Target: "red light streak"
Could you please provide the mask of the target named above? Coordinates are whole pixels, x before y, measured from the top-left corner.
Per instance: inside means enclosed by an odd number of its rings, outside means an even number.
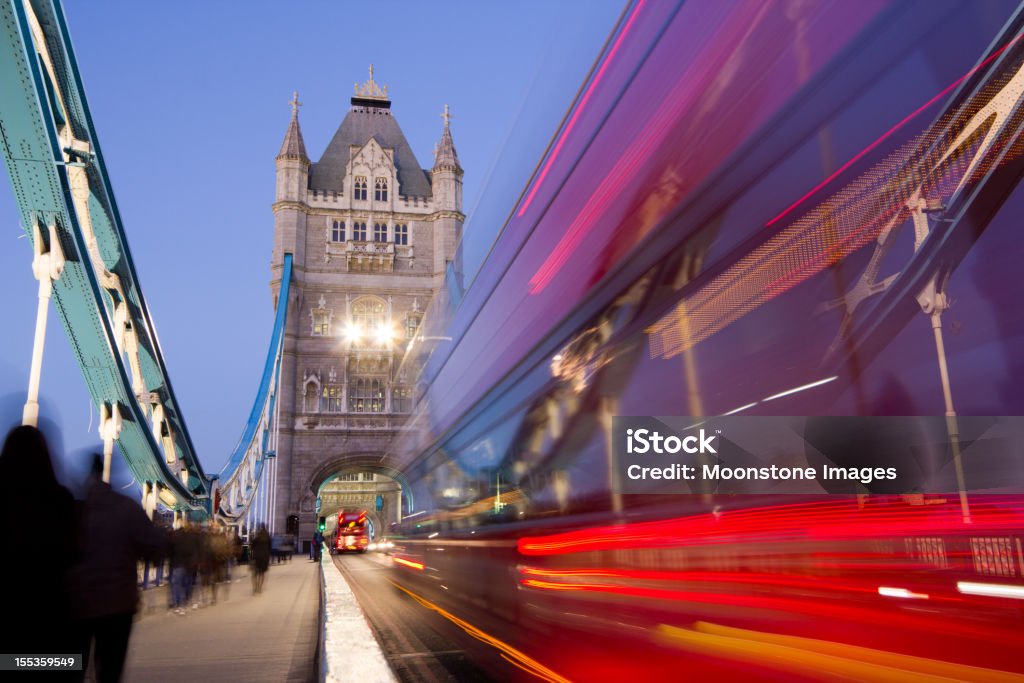
[[[939,100],[948,94],[965,80],[992,61],[1024,36],[1020,34],[1014,38],[983,61],[971,69],[926,102],[891,128],[845,163],[839,168],[804,195],[765,224],[766,228],[771,226],[790,213],[796,208],[827,185],[910,121],[929,108]]]
[[[976,532],[977,529],[1016,531],[1024,526],[1024,506],[998,498],[998,503],[1008,503],[1004,509],[980,509],[972,527],[965,526],[958,505],[950,503],[902,508],[886,505],[858,508],[857,503],[850,501],[790,505],[730,511],[716,515],[709,514],[652,522],[594,528],[538,537],[522,537],[517,543],[520,554],[532,556],[551,555],[614,549],[691,546],[740,542],[761,542],[799,538],[820,540],[867,538],[896,535]]]
[[[597,85],[602,78],[607,68],[646,1],[640,0],[633,11],[595,76],[588,87],[557,142],[516,216],[521,218],[527,210],[559,153],[567,138]]]
[[[523,585],[555,590],[579,590],[578,586],[591,586],[596,585],[619,586],[623,584],[591,584],[570,580],[588,577],[612,578],[624,581],[670,581],[676,583],[703,583],[726,584],[733,587],[760,590],[780,588],[796,589],[809,594],[817,592],[845,593],[852,598],[858,598],[863,594],[878,596],[877,575],[865,576],[863,580],[852,579],[844,580],[813,575],[784,574],[776,573],[708,571],[666,571],[600,568],[563,570],[559,569],[543,569],[532,567],[520,567],[520,573],[530,577],[541,577],[541,579],[520,579]],[[965,603],[964,597],[950,593],[949,595],[935,595],[932,602]],[[884,569],[905,571],[908,567],[888,565]],[[544,585],[536,585],[530,581]]]
[[[894,610],[892,601],[883,601],[884,609],[823,602],[817,600],[788,597],[690,591],[593,583],[568,584],[524,578],[522,585],[532,588],[564,592],[599,593],[662,601],[709,604],[718,607],[730,606],[743,608],[772,610],[789,614],[798,613],[825,619],[865,623],[876,629],[882,614],[888,626],[990,639],[994,642],[1019,644],[1019,636],[1014,632],[978,624],[936,619],[930,614],[904,613]]]
[[[527,567],[523,567],[519,570],[525,575],[543,577],[551,579],[563,578],[594,577],[615,578],[629,580],[663,581],[703,583],[725,583],[755,586],[777,586],[806,589],[853,592],[875,594],[877,589],[873,583],[869,586],[853,581],[831,581],[815,576],[802,577],[783,574],[766,574],[747,572],[666,571],[639,570],[602,568],[569,570],[550,570]],[[568,582],[563,585],[574,585]]]

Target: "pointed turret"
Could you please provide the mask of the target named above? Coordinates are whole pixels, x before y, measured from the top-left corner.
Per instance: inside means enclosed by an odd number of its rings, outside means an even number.
[[[291,103],[292,109],[292,117],[277,159],[297,159],[309,162],[306,152],[302,135],[298,120],[298,109],[302,103],[298,101],[297,92],[294,92]]]
[[[463,170],[459,162],[452,137],[450,127],[451,114],[446,103],[442,116],[444,125],[441,139],[435,149],[435,163],[431,172],[433,189],[437,208],[443,210],[461,212],[462,208],[462,182]]]
[[[446,103],[442,116],[444,123],[441,139],[435,149],[435,162],[431,173],[435,212],[433,217],[435,237],[435,273],[443,277],[449,263],[455,261],[456,278],[461,287],[461,261],[457,252],[457,247],[461,239],[464,219],[462,212],[463,169],[460,165],[450,129],[451,114]]]
[[[275,232],[274,263],[282,263],[284,253],[292,253],[300,264],[305,242],[305,226],[306,216],[303,212],[307,197],[308,180],[310,165],[298,121],[298,109],[300,105],[297,93],[293,93],[293,97],[290,103],[292,114],[289,126],[279,153],[276,158],[275,223]]]
[[[447,103],[442,116],[444,120],[444,126],[441,139],[435,150],[435,163],[433,169],[435,172],[443,170],[453,171],[462,176],[463,170],[459,162],[450,129],[450,115]]]

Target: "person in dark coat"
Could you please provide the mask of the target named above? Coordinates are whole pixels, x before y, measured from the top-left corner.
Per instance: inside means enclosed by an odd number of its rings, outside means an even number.
[[[195,548],[191,532],[183,527],[172,531],[171,538],[170,565],[171,569],[171,595],[170,606],[178,614],[183,614],[189,603],[192,587]]]
[[[69,491],[57,482],[46,439],[36,427],[20,426],[9,433],[0,452],[0,541],[3,545],[3,554],[0,560],[0,588],[4,592],[3,625],[3,651],[7,653],[50,654],[76,652],[70,611],[68,573],[77,556],[74,500]],[[60,538],[60,543],[55,546],[53,538]]]
[[[76,650],[83,653],[83,672],[87,669],[90,647],[95,641],[95,668],[98,683],[117,682],[121,677],[134,616],[139,600],[137,574],[137,562],[143,558],[157,563],[167,554],[169,543],[164,533],[154,525],[136,502],[114,491],[101,478],[103,467],[102,458],[97,455],[94,460],[80,519],[82,546],[81,560],[73,572],[73,612],[78,622],[81,644]]]
[[[313,540],[313,560],[318,562],[321,558],[324,539],[323,534],[318,530],[314,533]]]
[[[253,590],[254,594],[261,593],[266,573],[269,567],[271,552],[271,538],[265,524],[261,524],[251,542],[252,552],[252,561],[251,570]]]

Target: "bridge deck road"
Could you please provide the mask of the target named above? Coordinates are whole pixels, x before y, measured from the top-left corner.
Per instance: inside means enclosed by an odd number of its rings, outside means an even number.
[[[161,609],[136,621],[132,632],[124,678],[127,682],[194,681],[313,681],[315,676],[315,651],[319,633],[319,565],[297,555],[291,562],[271,565],[261,594],[253,596],[248,575],[240,571],[241,580],[231,583],[227,595],[221,585],[216,604],[188,610],[185,615],[178,615]]]
[[[333,558],[334,564],[350,586],[399,683],[466,683],[498,680],[507,681],[537,681],[533,676],[525,676],[507,661],[503,660],[495,649],[468,635],[442,617],[418,604],[389,581],[388,559],[376,553],[364,555],[338,555]]]

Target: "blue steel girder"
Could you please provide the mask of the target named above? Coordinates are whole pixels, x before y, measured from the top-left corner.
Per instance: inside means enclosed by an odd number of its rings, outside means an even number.
[[[136,481],[158,484],[162,501],[172,508],[209,512],[212,483],[199,462],[172,389],[146,303],[141,290],[88,109],[61,8],[48,0],[1,0],[2,44],[0,51],[0,131],[2,150],[26,232],[31,240],[38,225],[43,236],[53,223],[68,261],[59,279],[54,282],[53,299],[93,400],[118,412],[123,425],[116,441]]]
[[[0,125],[4,156],[28,238],[44,239],[52,224],[68,261],[60,278],[54,282],[53,298],[93,400],[102,408],[115,409],[123,422],[117,441],[135,479],[157,484],[162,502],[171,507],[238,523],[253,501],[264,471],[277,422],[275,414],[293,257],[285,254],[273,334],[259,390],[241,438],[220,476],[208,477],[201,468],[172,389],[152,321],[140,287],[88,109],[61,8],[50,0],[0,0],[5,59],[0,64]],[[214,505],[214,489],[219,489],[219,503]]]
[[[285,253],[283,262],[275,320],[263,373],[257,395],[242,434],[230,458],[222,470],[220,477],[220,504],[214,512],[223,522],[236,523],[244,516],[253,500],[271,450],[277,423],[276,413],[278,392],[280,386],[281,366],[290,289],[292,266],[292,254]]]

